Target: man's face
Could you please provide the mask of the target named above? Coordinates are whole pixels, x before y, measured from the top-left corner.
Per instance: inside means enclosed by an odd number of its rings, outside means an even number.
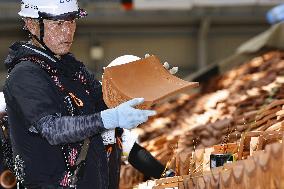
[[[47,47],[54,53],[58,55],[62,55],[67,54],[70,50],[71,46],[73,42],[73,39],[76,28],[76,24],[75,20],[68,21],[60,20],[55,21],[53,20],[44,20],[44,36],[43,40]]]

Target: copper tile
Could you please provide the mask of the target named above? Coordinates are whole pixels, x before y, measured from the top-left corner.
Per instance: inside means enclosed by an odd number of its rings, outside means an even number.
[[[181,79],[175,76],[170,74],[163,66],[160,62],[158,58],[154,56],[150,56],[150,57],[136,61],[126,64],[115,66],[105,68],[103,76],[103,94],[104,100],[108,107],[111,108],[116,106],[128,100],[138,97],[142,97],[146,100],[139,108],[148,108],[152,105],[166,98],[166,97],[173,96],[179,93],[189,90],[198,86],[198,82],[188,82]]]

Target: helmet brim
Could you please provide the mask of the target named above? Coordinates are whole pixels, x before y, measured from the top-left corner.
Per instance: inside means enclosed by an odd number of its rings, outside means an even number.
[[[44,19],[53,20],[65,20],[67,21],[77,19],[83,18],[87,16],[87,12],[83,9],[79,9],[78,11],[71,12],[58,15],[48,14],[49,13],[40,12],[38,13],[40,18]]]

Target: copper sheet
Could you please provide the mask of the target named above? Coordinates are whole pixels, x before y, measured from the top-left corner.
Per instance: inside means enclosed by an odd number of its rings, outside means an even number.
[[[152,105],[166,98],[196,87],[198,86],[198,82],[188,82],[170,74],[163,66],[160,62],[158,58],[154,56],[150,56],[150,57],[136,61],[126,64],[115,66],[105,68],[103,78],[103,97],[106,104],[109,108],[115,107],[124,102],[131,99],[138,97],[143,97],[146,101],[138,108],[148,108]]]

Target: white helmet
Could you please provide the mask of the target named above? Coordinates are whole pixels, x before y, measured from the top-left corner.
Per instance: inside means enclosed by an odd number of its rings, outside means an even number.
[[[86,16],[86,12],[83,11],[79,8],[77,0],[22,0],[21,3],[21,10],[18,14],[22,17],[35,18],[43,18],[42,15],[43,14],[47,17],[57,17],[62,15],[71,14],[76,15],[76,18],[78,18]]]
[[[132,55],[125,55],[121,56],[113,60],[107,67],[115,66],[124,64],[139,60],[141,59],[140,57]]]

